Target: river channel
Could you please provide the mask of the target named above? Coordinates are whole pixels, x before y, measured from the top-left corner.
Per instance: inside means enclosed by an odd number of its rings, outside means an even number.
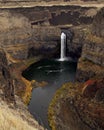
[[[38,82],[44,82],[47,84],[43,87],[38,87],[33,89],[32,93],[32,97],[30,102],[28,108],[31,113],[39,122],[42,125],[49,130],[52,129],[49,126],[47,117],[47,113],[49,105],[55,93],[62,85],[63,84],[67,82],[74,82],[75,78],[75,76],[77,64],[76,62],[64,61],[60,61],[52,59],[53,60],[45,59],[40,61],[36,63],[35,63],[28,68],[23,72],[23,75],[26,79],[31,80],[36,80]]]

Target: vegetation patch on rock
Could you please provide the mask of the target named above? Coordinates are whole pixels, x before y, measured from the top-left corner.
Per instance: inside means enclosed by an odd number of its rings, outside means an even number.
[[[102,94],[98,95],[102,97],[99,97],[99,99],[102,99],[101,103],[100,101],[99,103],[97,99],[96,101],[96,94],[98,94],[98,91],[104,88],[103,79],[101,80],[90,80],[83,84],[79,83],[67,83],[63,85],[63,87],[58,90],[55,95],[49,107],[48,116],[49,121],[50,125],[52,128],[52,130],[64,130],[62,129],[68,130],[69,128],[73,129],[75,126],[75,125],[72,125],[74,120],[76,126],[76,128],[76,129],[81,130],[93,130],[91,129],[100,130],[98,129],[103,130],[104,126],[103,121],[104,123],[104,117],[103,119],[104,113],[104,108]],[[93,85],[92,89],[97,88],[95,93],[91,95],[89,87],[89,86]],[[89,96],[85,96],[86,91],[88,91],[89,89]],[[76,117],[76,119],[72,119],[75,117]],[[68,115],[70,116],[67,117],[67,114]],[[66,115],[65,114],[66,112]]]

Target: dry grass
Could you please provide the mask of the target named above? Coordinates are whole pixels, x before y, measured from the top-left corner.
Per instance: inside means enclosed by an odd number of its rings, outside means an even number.
[[[22,81],[25,83],[26,87],[25,91],[22,97],[23,100],[25,104],[28,104],[30,100],[31,97],[32,87],[33,89],[32,85],[35,81],[36,80],[29,81],[22,77]]]
[[[29,123],[24,120],[23,119],[18,113],[15,109],[10,109],[7,104],[3,102],[4,103],[0,102],[0,130],[39,130],[39,128],[35,128],[35,126],[33,127],[34,126],[27,124]]]
[[[57,123],[56,119],[57,111],[57,105],[56,105],[57,103],[59,107],[60,104],[60,101],[65,98],[69,97],[73,98],[75,95],[76,92],[77,94],[77,89],[76,89],[78,86],[77,82],[76,84],[74,84],[70,82],[68,83],[63,84],[63,86],[59,89],[57,90],[49,106],[48,113],[48,119],[50,126],[52,129],[53,130],[57,130],[56,121]]]

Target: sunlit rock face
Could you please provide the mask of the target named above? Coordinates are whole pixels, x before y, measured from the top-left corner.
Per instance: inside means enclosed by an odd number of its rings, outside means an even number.
[[[10,11],[0,11],[1,16],[0,21],[0,31],[1,29],[0,35],[1,39],[0,46],[3,48],[5,48],[6,52],[12,56],[14,56],[14,58],[22,58],[26,57],[27,52],[26,52],[27,50],[25,48],[30,41],[31,32],[30,30],[30,26],[27,18],[19,14],[15,15],[17,14],[14,15],[10,13],[8,12]],[[25,43],[25,46],[22,45]],[[24,46],[24,50],[23,48]]]
[[[1,99],[0,97],[0,102],[2,105],[2,107],[0,107],[0,128],[3,129],[7,130],[11,129],[20,130],[27,130],[25,129],[34,130],[45,130],[40,126],[39,125],[35,120],[31,118],[31,116],[24,105],[23,105],[21,101],[19,102],[20,104],[20,106],[13,108],[14,107],[7,104],[7,103],[2,100]],[[5,126],[4,124],[5,122]],[[20,109],[21,108],[23,109]]]
[[[13,74],[13,70],[12,73],[10,67],[8,64],[7,57],[6,59],[6,54],[3,49],[0,48],[0,101],[1,105],[0,110],[0,128],[3,129],[7,130],[8,129],[13,129],[17,130],[20,129],[24,130],[28,128],[28,129],[33,130],[44,130],[44,128],[38,124],[38,122],[34,120],[30,114],[27,110],[27,107],[25,106],[20,98],[20,97],[17,96],[17,91],[20,92],[22,88],[22,91],[25,91],[24,84],[19,83],[22,81],[16,81],[19,80],[15,78]],[[19,82],[18,84],[14,84],[17,82]],[[22,86],[21,88],[20,90],[20,86]],[[15,80],[16,82],[13,81]],[[5,122],[5,126],[4,124]]]

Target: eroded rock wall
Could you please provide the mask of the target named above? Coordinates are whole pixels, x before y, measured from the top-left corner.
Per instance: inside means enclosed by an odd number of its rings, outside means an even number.
[[[104,77],[104,48],[104,42],[103,33],[104,25],[102,21],[104,20],[104,16],[103,18],[104,12],[104,8],[102,9],[101,9],[95,17],[95,18],[91,27],[89,28],[91,29],[86,29],[86,34],[84,44],[82,51],[82,54],[78,64],[77,78],[80,82],[81,80],[84,81],[90,79],[88,78],[92,78],[94,77],[99,78]],[[101,25],[100,23],[101,20]]]
[[[82,54],[82,58],[84,58],[91,61],[92,62],[96,64],[98,64],[102,66],[104,66],[104,16],[103,18],[104,14],[104,8],[102,8],[94,18],[92,26],[92,31],[91,33],[89,29],[88,31],[89,31],[85,39],[85,43],[83,47]]]
[[[38,124],[38,122],[34,120],[28,111],[26,106],[23,103],[20,97],[19,97],[15,94],[17,93],[16,90],[19,89],[19,85],[17,88],[17,85],[15,83],[14,77],[12,73],[6,57],[6,54],[3,49],[0,49],[0,114],[0,129],[4,129],[6,130],[10,129],[21,130],[29,129],[34,130],[44,130],[44,128]],[[22,87],[21,89],[24,89],[23,92],[24,90],[25,92],[25,88]],[[20,82],[19,80],[18,82]],[[22,85],[21,83],[20,85]]]
[[[86,43],[83,48],[82,58],[86,59],[84,60],[89,60],[94,63],[99,65],[104,66],[104,48],[103,50],[104,46],[104,43],[100,43],[86,42]]]
[[[16,14],[18,15],[13,15],[7,11],[1,11],[0,26],[1,24],[0,28],[1,32],[0,33],[0,40],[1,38],[0,46],[4,48],[6,51],[8,53],[14,56],[14,58],[25,58],[27,57],[27,53],[25,48],[30,41],[31,34],[30,27],[28,20],[26,17]],[[25,42],[25,47],[24,45]]]
[[[59,51],[60,36],[62,28],[68,29],[70,26],[83,24],[85,26],[91,23],[93,19],[93,16],[97,13],[97,9],[92,7],[92,8],[87,7],[87,8],[76,6],[50,6],[52,7],[47,7],[21,8],[1,9],[0,10],[0,40],[1,38],[0,46],[4,48],[9,60],[12,61],[15,59],[21,60],[38,55],[52,55],[60,52]]]
[[[94,19],[92,27],[92,33],[97,36],[100,37],[104,37],[104,8],[103,8],[98,12],[100,13],[96,13],[98,14],[94,17]]]
[[[10,71],[10,67],[9,69],[8,64],[5,52],[4,51],[0,49],[0,82],[1,80],[0,84],[0,88],[3,92],[1,95],[3,96],[1,97],[9,101],[15,102],[14,91],[14,86],[12,77]]]

